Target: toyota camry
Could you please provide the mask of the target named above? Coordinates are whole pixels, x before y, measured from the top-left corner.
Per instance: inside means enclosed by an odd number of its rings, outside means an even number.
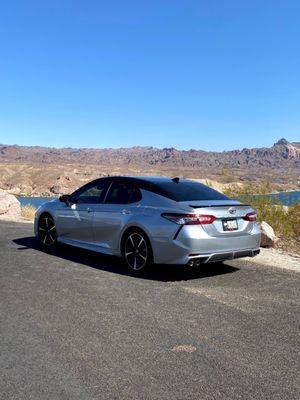
[[[88,183],[69,195],[65,195],[44,204],[37,210],[35,217],[35,233],[41,244],[46,248],[51,248],[59,242],[111,255],[121,256],[130,269],[140,270],[154,263],[163,264],[182,264],[192,266],[198,266],[203,263],[216,262],[248,256],[254,256],[259,253],[260,237],[260,230],[256,220],[256,213],[250,206],[229,198],[223,194],[207,186],[192,180],[178,178],[154,177],[104,177]]]

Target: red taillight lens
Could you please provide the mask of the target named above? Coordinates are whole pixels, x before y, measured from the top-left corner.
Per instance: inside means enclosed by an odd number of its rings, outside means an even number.
[[[169,213],[165,213],[161,216],[177,224],[182,225],[189,225],[200,224],[198,217],[196,214],[181,214]]]
[[[216,217],[211,215],[198,215],[198,218],[200,222],[200,224],[212,224],[216,219]]]
[[[247,214],[242,218],[245,220],[251,222],[256,222],[257,220],[257,214],[255,212],[251,212]]]
[[[210,224],[214,222],[216,218],[215,216],[209,215],[186,214],[185,214],[165,213],[161,216],[177,224],[181,225],[185,225]]]

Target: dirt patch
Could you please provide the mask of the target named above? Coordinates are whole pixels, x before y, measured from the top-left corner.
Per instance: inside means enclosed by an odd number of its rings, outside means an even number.
[[[191,345],[177,345],[172,348],[172,352],[177,353],[185,352],[186,353],[192,353],[196,351],[196,347],[195,347]]]

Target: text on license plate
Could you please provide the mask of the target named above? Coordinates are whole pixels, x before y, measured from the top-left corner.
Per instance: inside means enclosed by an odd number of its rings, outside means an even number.
[[[236,220],[224,220],[222,221],[223,225],[223,230],[226,231],[231,231],[236,230],[238,229],[237,222]]]

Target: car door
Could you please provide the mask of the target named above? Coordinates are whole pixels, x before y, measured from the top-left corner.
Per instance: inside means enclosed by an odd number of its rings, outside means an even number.
[[[126,179],[120,179],[120,178],[112,181],[105,198],[104,203],[95,207],[93,223],[94,229],[94,239],[96,244],[102,247],[113,250],[118,248],[119,244],[120,236],[124,226],[128,224],[129,220],[133,218],[136,212],[136,208],[141,200],[142,196],[141,192],[134,182]]]
[[[93,243],[93,219],[95,206],[96,206],[102,202],[108,186],[107,180],[103,179],[86,185],[75,192],[71,195],[67,203],[58,211],[56,221],[57,219],[57,229],[59,237],[64,241],[69,242],[75,241],[78,242]]]

